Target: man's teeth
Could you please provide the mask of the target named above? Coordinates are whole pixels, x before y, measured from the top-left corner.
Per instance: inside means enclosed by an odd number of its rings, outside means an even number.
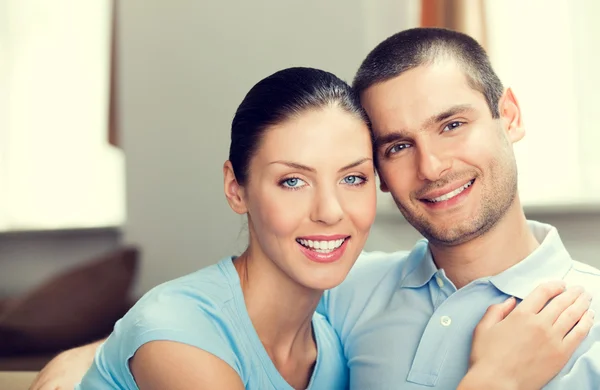
[[[426,199],[430,202],[434,203],[448,200],[456,196],[462,192],[473,184],[474,180],[471,180],[464,185],[448,193],[438,197],[430,199]]]
[[[332,240],[328,241],[317,241],[301,239],[297,239],[297,242],[306,247],[320,253],[328,253],[339,248],[343,243],[345,239]]]

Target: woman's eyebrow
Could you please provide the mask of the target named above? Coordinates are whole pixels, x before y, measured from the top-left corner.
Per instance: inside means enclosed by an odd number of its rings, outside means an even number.
[[[338,172],[340,172],[348,170],[356,167],[368,161],[372,161],[372,158],[366,157],[358,160],[345,166],[338,170]]]
[[[278,160],[270,163],[269,165],[276,164],[280,164],[292,168],[305,171],[316,173],[318,171],[314,168],[306,165],[291,161],[283,160]],[[372,158],[366,157],[357,160],[339,169],[338,172],[345,171],[360,165],[368,161],[372,161]]]

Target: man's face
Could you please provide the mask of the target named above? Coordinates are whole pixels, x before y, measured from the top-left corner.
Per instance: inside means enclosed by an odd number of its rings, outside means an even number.
[[[395,78],[372,86],[363,92],[361,98],[373,125],[382,191],[390,191],[403,216],[422,234],[436,245],[458,245],[485,233],[501,219],[512,204],[517,192],[517,172],[512,144],[523,137],[519,106],[511,91],[507,89],[500,102],[500,118],[494,119],[482,93],[471,87],[463,71],[454,61],[444,60],[410,70]]]

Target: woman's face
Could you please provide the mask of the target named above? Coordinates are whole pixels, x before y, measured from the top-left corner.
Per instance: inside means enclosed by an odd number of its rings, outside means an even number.
[[[362,120],[336,106],[332,106],[321,109],[306,111],[267,130],[264,134],[260,145],[250,164],[249,179],[244,188],[240,188],[245,209],[248,213],[252,253],[260,253],[291,279],[308,288],[322,290],[332,288],[343,281],[362,250],[375,217],[376,207],[376,188],[370,136],[368,128]]]

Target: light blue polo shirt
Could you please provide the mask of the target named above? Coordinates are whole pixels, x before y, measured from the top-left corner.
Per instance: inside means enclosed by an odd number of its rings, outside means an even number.
[[[247,312],[238,274],[232,262],[232,258],[228,257],[213,265],[183,277],[165,283],[146,293],[124,317],[116,323],[114,330],[107,340],[98,348],[93,365],[76,388],[80,390],[101,389],[138,389],[129,367],[129,360],[143,344],[156,340],[168,340],[187,344],[204,350],[221,359],[235,370],[248,390],[293,390],[277,370],[263,346]],[[313,374],[308,388],[312,390],[340,390],[348,388],[348,372],[339,339],[332,327],[322,315],[315,313],[312,320],[318,352]]]
[[[541,283],[548,280],[564,279],[568,286],[581,285],[595,297],[591,307],[600,314],[600,271],[571,259],[554,227],[529,220],[529,226],[541,245],[527,258],[499,275],[478,279],[457,291],[442,269],[436,268],[426,240],[420,240],[410,252],[384,253],[373,252],[363,254],[344,283],[324,295],[318,310],[326,314],[341,339],[350,371],[350,388],[355,390],[374,389],[455,389],[467,371],[473,331],[489,306],[513,296],[522,299]],[[596,322],[589,335],[564,368],[544,389],[600,390],[600,315],[596,315]]]

